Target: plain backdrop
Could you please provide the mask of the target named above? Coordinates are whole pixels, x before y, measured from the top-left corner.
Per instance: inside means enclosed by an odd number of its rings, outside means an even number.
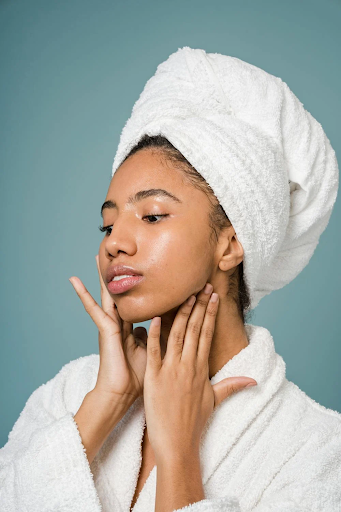
[[[106,0],[1,0],[0,4],[1,124],[1,288],[0,406],[1,410],[0,447],[6,443],[8,435],[31,393],[56,375],[63,365],[76,358],[98,352],[98,331],[67,278],[73,275],[79,276],[95,299],[100,303],[100,290],[95,258],[103,234],[97,229],[101,222],[100,212],[111,178],[111,167],[122,129],[147,80],[155,73],[157,65],[180,47],[187,46],[237,57],[261,68],[285,81],[311,114],[321,123],[340,161],[341,71],[340,67],[341,27],[341,2],[334,0],[240,0],[112,1]],[[339,333],[340,305],[341,209],[338,196],[331,219],[309,264],[292,283],[262,299],[250,322],[267,327],[273,336],[276,350],[286,362],[287,376],[313,399],[328,408],[341,411],[340,375],[341,338]]]

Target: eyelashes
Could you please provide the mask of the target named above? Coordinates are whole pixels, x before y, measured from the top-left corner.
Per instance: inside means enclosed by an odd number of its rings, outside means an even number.
[[[99,226],[99,230],[102,232],[106,232],[106,236],[107,235],[111,234],[107,231],[112,227],[110,226],[106,227],[102,226]]]
[[[108,231],[111,230],[112,226],[104,226],[100,225],[99,228],[100,231],[106,233],[106,236],[110,235],[111,232]],[[148,214],[143,217],[144,220],[144,218],[157,217],[165,217],[169,215],[170,214]],[[155,224],[159,222],[159,221],[155,222],[147,222],[151,224]]]

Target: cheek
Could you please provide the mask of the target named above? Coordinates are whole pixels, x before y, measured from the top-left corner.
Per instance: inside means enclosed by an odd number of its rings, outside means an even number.
[[[150,241],[147,247],[148,257],[148,268],[153,275],[160,282],[169,289],[174,287],[178,289],[182,282],[187,287],[199,282],[200,283],[210,271],[210,267],[212,262],[212,250],[208,245],[206,237],[199,233],[181,232],[177,231],[176,234],[165,233],[155,239]]]

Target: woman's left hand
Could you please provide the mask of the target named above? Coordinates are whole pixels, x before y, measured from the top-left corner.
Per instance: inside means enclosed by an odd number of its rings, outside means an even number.
[[[160,333],[162,325],[157,325],[157,318],[161,322],[161,317],[154,317],[151,323],[147,340],[147,362],[144,380],[144,403],[149,440],[153,449],[156,462],[171,457],[184,457],[199,453],[200,441],[204,427],[214,408],[233,393],[244,388],[250,383],[258,383],[249,377],[229,377],[212,386],[209,379],[209,355],[215,327],[215,323],[219,302],[218,294],[212,294],[213,286],[208,284],[209,292],[205,293],[204,288],[199,294],[194,306],[188,303],[191,298],[197,298],[193,295],[181,305],[173,322],[167,344],[165,357],[161,361]],[[217,302],[211,301],[216,296]]]

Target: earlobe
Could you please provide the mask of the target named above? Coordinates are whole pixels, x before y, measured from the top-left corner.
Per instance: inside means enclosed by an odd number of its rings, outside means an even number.
[[[243,253],[229,252],[228,254],[224,254],[221,259],[219,263],[219,269],[225,272],[235,268],[237,266],[238,266],[243,259]]]
[[[225,272],[229,270],[231,267],[231,262],[230,264],[231,259],[231,255],[227,256],[226,254],[221,260],[219,263],[219,269]]]

